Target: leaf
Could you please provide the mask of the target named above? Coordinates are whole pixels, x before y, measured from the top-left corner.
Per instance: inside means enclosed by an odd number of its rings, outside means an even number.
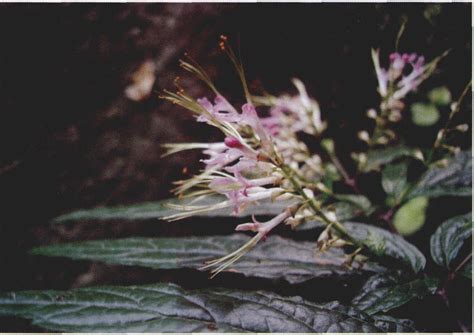
[[[333,197],[338,200],[346,202],[358,208],[363,211],[365,215],[370,215],[374,210],[373,206],[368,198],[362,195],[348,194],[337,194],[333,195]]]
[[[406,147],[406,146],[401,145],[399,146],[391,147],[382,149],[372,150],[367,153],[367,160],[365,164],[360,171],[364,172],[368,172],[374,170],[379,170],[381,166],[382,166],[403,157],[411,157],[420,158],[420,153],[418,150]]]
[[[469,279],[472,279],[472,258],[464,267],[462,270],[462,275]]]
[[[424,197],[417,197],[412,199],[402,206],[396,213],[393,220],[393,225],[401,235],[406,236],[412,235],[420,229],[421,229],[425,222],[426,218],[426,212],[428,205],[428,198]]]
[[[347,222],[343,224],[347,230],[359,243],[363,243],[365,245],[376,254],[389,256],[406,263],[411,266],[414,272],[418,272],[423,269],[426,263],[426,260],[423,254],[413,245],[408,242],[400,236],[392,233],[386,230],[365,224],[352,222]]]
[[[439,280],[435,278],[416,279],[407,283],[397,283],[400,279],[397,275],[391,274],[378,274],[371,277],[363,286],[360,292],[352,301],[353,305],[370,315],[381,312],[387,312],[392,309],[399,307],[405,304],[415,298],[421,299],[430,294],[434,294],[439,284]]]
[[[383,169],[382,174],[382,186],[385,192],[390,196],[394,198],[398,201],[401,197],[406,188],[407,184],[407,176],[408,164],[405,162],[397,164],[392,164],[388,165]]]
[[[110,220],[137,220],[158,219],[181,212],[175,209],[169,208],[167,204],[175,204],[184,205],[188,204],[197,205],[212,205],[226,200],[225,196],[213,195],[193,203],[193,199],[180,200],[176,199],[169,199],[153,202],[149,202],[131,205],[111,207],[101,207],[89,209],[83,209],[62,215],[53,220],[54,223],[61,223],[75,221],[97,220],[101,221]],[[234,215],[231,208],[219,209],[208,212],[201,213],[194,216],[209,217],[224,217],[231,216],[242,217],[252,215],[274,215],[279,214],[286,208],[291,205],[291,201],[266,201],[262,201],[257,204],[251,205],[237,215]]]
[[[444,106],[448,105],[451,101],[452,97],[450,92],[448,88],[444,86],[443,87],[439,87],[432,90],[428,93],[428,97],[431,102],[435,104],[440,106]]]
[[[465,240],[471,236],[472,232],[472,212],[464,215],[457,216],[447,220],[440,225],[431,237],[430,245],[431,247],[431,254],[434,261],[439,265],[449,268],[451,262],[455,259]]]
[[[205,332],[213,331],[224,332],[375,332],[409,331],[409,327],[399,328],[401,324],[390,320],[382,322],[369,316],[353,307],[347,307],[337,303],[318,304],[307,301],[299,297],[284,297],[273,293],[260,291],[253,292],[214,288],[210,289],[186,290],[174,284],[161,283],[152,285],[121,287],[113,286],[75,289],[68,291],[27,291],[12,293],[0,293],[0,315],[20,317],[31,319],[34,325],[50,330],[68,332]]]
[[[201,268],[206,261],[225,256],[237,249],[248,241],[248,237],[242,233],[229,236],[191,237],[173,238],[130,238],[113,240],[91,241],[52,245],[33,249],[32,252],[37,255],[66,257],[76,259],[100,261],[113,264],[149,267],[157,269]],[[251,276],[275,279],[282,278],[291,283],[299,283],[315,277],[326,277],[336,275],[349,275],[359,273],[356,269],[352,270],[343,265],[345,260],[343,251],[335,248],[323,253],[316,254],[315,243],[311,242],[295,241],[271,235],[264,243],[260,243],[227,271],[242,273],[247,276]],[[385,269],[377,265],[368,263],[362,269],[368,271],[380,271]]]
[[[432,198],[443,196],[461,196],[472,197],[472,162],[471,151],[465,151],[459,153],[447,162],[446,167],[436,167],[432,168],[422,175],[419,181],[409,194],[408,198],[412,198],[420,196],[426,196]]]
[[[412,122],[418,126],[427,127],[436,124],[440,117],[440,113],[434,104],[415,103],[411,107]]]
[[[412,332],[414,333],[418,331],[415,328],[413,320],[396,318],[386,315],[372,315],[372,319],[376,320],[375,324],[377,327],[384,328],[388,327],[392,328],[391,332],[397,333],[404,332]]]

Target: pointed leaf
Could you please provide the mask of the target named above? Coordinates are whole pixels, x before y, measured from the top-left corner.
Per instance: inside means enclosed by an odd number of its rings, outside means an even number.
[[[173,238],[131,238],[114,240],[92,241],[52,245],[36,248],[32,252],[37,255],[66,257],[75,259],[101,261],[105,263],[147,267],[159,269],[198,268],[202,267],[206,261],[222,257],[227,255],[247,242],[249,238],[241,233],[230,236],[191,237]],[[291,283],[299,283],[315,277],[325,277],[335,275],[349,275],[361,272],[357,269],[348,269],[344,264],[344,253],[339,249],[332,249],[327,252],[316,254],[314,242],[295,241],[271,235],[265,242],[259,244],[228,270],[250,276],[269,278],[282,278]],[[382,267],[367,262],[361,270],[372,271],[383,271]]]
[[[472,212],[464,215],[454,217],[442,223],[431,237],[431,254],[434,261],[439,265],[449,268],[451,262],[455,259],[465,240],[471,236],[472,232]]]
[[[163,283],[143,286],[82,288],[69,291],[31,291],[11,293],[0,293],[0,315],[21,317],[31,319],[34,325],[47,329],[66,332],[204,332],[212,331],[231,332],[376,332],[410,331],[408,327],[400,328],[400,324],[391,320],[377,320],[359,311],[355,308],[343,306],[338,303],[318,304],[306,301],[299,297],[285,297],[264,291],[253,292],[219,289],[185,290],[176,285]]]
[[[225,196],[212,195],[196,202],[191,199],[182,200],[176,199],[169,199],[153,202],[149,202],[137,204],[112,207],[101,207],[89,209],[83,209],[62,215],[53,220],[54,223],[61,223],[75,221],[98,220],[98,221],[113,220],[138,220],[157,219],[178,213],[181,211],[167,207],[170,204],[175,204],[184,205],[188,204],[204,206],[216,204],[226,200]],[[286,208],[292,204],[291,201],[262,201],[257,204],[251,205],[237,215],[232,214],[233,208],[218,209],[202,213],[194,216],[209,217],[224,217],[233,216],[242,217],[252,215],[275,215],[279,214]]]
[[[360,292],[351,302],[358,308],[371,315],[380,312],[386,312],[390,310],[401,306],[415,298],[421,299],[430,294],[434,294],[437,288],[439,283],[438,279],[434,278],[417,279],[413,281],[405,283],[398,283],[400,278],[393,274],[379,274],[373,276],[365,283]]]
[[[415,149],[409,148],[405,146],[400,145],[400,146],[386,148],[369,151],[367,154],[367,160],[361,170],[364,172],[368,172],[374,170],[378,170],[382,166],[398,159],[402,157],[413,157],[417,158],[419,155]]]
[[[358,208],[366,215],[370,215],[374,210],[373,206],[368,198],[362,195],[350,194],[336,194],[332,196],[337,200],[346,202]]]
[[[407,185],[407,172],[408,166],[406,162],[403,162],[398,164],[392,164],[388,165],[383,169],[382,174],[382,186],[385,192],[390,196],[399,201]]]
[[[462,275],[466,277],[467,278],[472,279],[472,259],[463,267],[462,271]]]
[[[357,240],[365,245],[373,251],[376,254],[389,256],[397,259],[411,266],[414,272],[418,272],[423,269],[426,263],[426,260],[423,254],[413,245],[408,242],[400,236],[392,233],[386,230],[365,224],[352,222],[343,223],[349,233]]]
[[[472,162],[471,151],[464,152],[461,152],[447,162],[447,165],[443,167],[435,167],[430,169],[422,176],[417,184],[412,190],[409,195],[409,198],[413,198],[419,196],[426,196],[432,198],[442,196],[463,196],[470,197],[472,194]]]

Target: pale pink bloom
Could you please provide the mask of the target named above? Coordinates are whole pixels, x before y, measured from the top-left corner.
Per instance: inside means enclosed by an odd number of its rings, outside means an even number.
[[[285,210],[284,212],[278,215],[272,219],[268,221],[264,222],[260,222],[256,220],[254,216],[251,217],[253,222],[241,224],[236,227],[235,231],[248,231],[257,232],[260,237],[263,238],[273,229],[281,223],[291,216],[291,212],[289,210]]]
[[[217,167],[222,167],[234,161],[243,156],[243,152],[241,150],[237,149],[230,148],[225,150],[221,152],[219,152],[207,159],[201,161],[206,164],[206,168]]]
[[[237,122],[240,117],[236,110],[228,103],[226,99],[221,96],[216,96],[213,104],[206,98],[197,99],[197,102],[209,112],[214,118],[220,122]],[[196,119],[200,122],[209,122],[210,120],[208,116],[204,114],[202,114]]]

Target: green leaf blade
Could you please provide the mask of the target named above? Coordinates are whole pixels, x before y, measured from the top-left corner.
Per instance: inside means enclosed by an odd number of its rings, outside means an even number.
[[[400,324],[389,320],[383,323],[352,307],[343,306],[338,303],[318,304],[306,301],[299,297],[283,297],[276,294],[262,291],[251,292],[222,289],[185,290],[176,285],[163,283],[143,286],[82,288],[69,291],[31,291],[11,293],[0,293],[0,315],[21,317],[31,319],[35,325],[51,330],[73,332],[104,332],[117,331],[121,332],[142,331],[179,332],[223,331],[240,332],[244,331],[255,332],[386,332],[399,329]]]
[[[411,106],[412,118],[412,122],[416,125],[422,127],[428,127],[433,125],[437,123],[440,117],[440,113],[434,104],[415,103]]]
[[[447,220],[441,224],[432,236],[430,241],[431,255],[434,261],[439,265],[449,268],[451,263],[456,257],[464,242],[468,238],[472,235],[472,212],[464,215],[457,216]]]
[[[439,280],[435,278],[418,279],[405,283],[399,283],[400,279],[397,275],[391,274],[379,274],[372,277],[365,283],[360,292],[351,302],[357,307],[370,315],[382,312],[387,312],[403,305],[415,298],[421,299],[430,294],[434,294],[439,284]]]
[[[444,86],[440,87],[438,87],[432,90],[428,93],[428,97],[431,102],[437,105],[441,106],[445,106],[449,104],[451,102],[452,98],[451,94],[448,88]]]
[[[424,196],[432,198],[443,196],[451,196],[468,197],[472,196],[472,155],[471,150],[459,153],[448,161],[446,166],[442,167],[434,167],[427,171],[420,179],[409,194],[407,198],[414,198],[420,196]]]
[[[32,250],[33,254],[47,256],[66,257],[78,260],[87,260],[100,261],[112,264],[147,267],[157,269],[200,268],[207,261],[225,256],[237,249],[248,241],[248,237],[242,233],[229,236],[191,237],[171,238],[132,238],[112,240],[79,242],[41,247]],[[271,235],[265,242],[259,244],[228,270],[250,276],[273,279],[281,278],[291,283],[299,283],[317,277],[327,277],[336,275],[347,276],[365,271],[377,272],[385,269],[373,263],[367,263],[360,269],[348,269],[344,264],[345,259],[342,250],[332,249],[325,253],[315,254],[315,244],[311,242],[295,241]]]
[[[407,176],[408,164],[405,162],[397,164],[392,164],[388,165],[383,169],[382,174],[382,186],[384,190],[388,195],[392,197],[398,201],[401,197],[407,186]]]
[[[383,229],[373,226],[365,224],[352,222],[347,222],[344,225],[349,233],[358,241],[362,243],[372,250],[376,254],[390,256],[403,262],[410,266],[415,273],[420,271],[426,266],[426,259],[422,253],[415,246],[408,242],[400,236]]]
[[[410,157],[419,158],[419,152],[415,149],[411,148],[401,145],[398,146],[390,147],[384,149],[380,149],[372,150],[367,153],[367,162],[361,168],[362,172],[369,172],[375,170],[379,170],[381,166],[385,165],[403,157]]]
[[[141,220],[160,219],[164,217],[180,213],[180,211],[167,206],[170,204],[177,205],[184,205],[189,204],[202,206],[215,204],[226,200],[226,197],[218,195],[212,195],[196,202],[192,199],[180,200],[175,198],[152,202],[110,207],[101,207],[89,209],[82,209],[56,217],[52,223],[62,223],[78,221],[87,221],[91,220],[98,221],[123,220]],[[248,206],[246,209],[237,215],[234,215],[231,208],[218,209],[198,214],[193,216],[200,217],[243,217],[253,215],[275,215],[279,214],[293,202],[289,201],[261,201],[260,203]]]
[[[395,214],[393,220],[393,225],[401,235],[406,236],[412,235],[421,229],[425,223],[426,217],[426,211],[428,207],[428,202],[429,202],[427,197],[417,197],[412,199],[403,205]]]

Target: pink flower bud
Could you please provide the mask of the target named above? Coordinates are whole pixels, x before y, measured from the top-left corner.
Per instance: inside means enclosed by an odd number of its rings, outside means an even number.
[[[230,148],[242,148],[243,146],[241,142],[236,138],[234,137],[229,136],[224,139],[224,141],[225,145]]]

